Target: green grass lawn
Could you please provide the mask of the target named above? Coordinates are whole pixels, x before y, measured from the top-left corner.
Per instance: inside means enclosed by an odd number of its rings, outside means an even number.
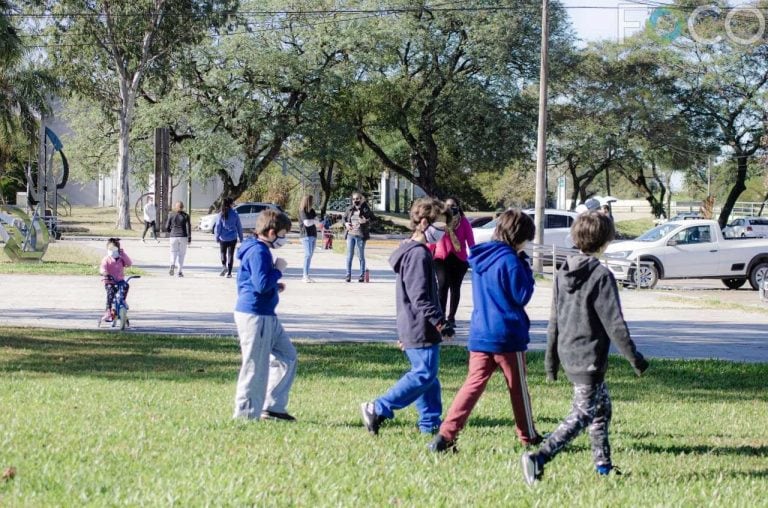
[[[364,344],[325,345],[301,344],[299,372],[289,407],[299,423],[232,421],[231,412],[240,351],[234,339],[157,336],[128,333],[0,328],[0,470],[15,467],[16,478],[0,481],[0,506],[208,506],[388,506],[761,506],[768,504],[768,432],[766,413],[768,365],[702,361],[653,361],[647,376],[638,380],[624,360],[613,358],[608,381],[614,404],[611,434],[614,462],[625,471],[622,477],[598,478],[593,471],[587,438],[581,436],[546,468],[544,481],[530,489],[522,480],[518,460],[523,449],[514,436],[508,397],[498,374],[490,383],[459,442],[460,453],[436,457],[425,450],[429,438],[415,432],[416,414],[409,408],[384,425],[378,438],[368,435],[360,424],[359,403],[383,392],[408,368],[401,352],[393,346]],[[548,385],[544,379],[542,354],[529,355],[529,380],[538,430],[549,433],[569,409],[571,387],[564,379]],[[466,352],[457,346],[443,349],[441,374],[446,409],[466,375]]]

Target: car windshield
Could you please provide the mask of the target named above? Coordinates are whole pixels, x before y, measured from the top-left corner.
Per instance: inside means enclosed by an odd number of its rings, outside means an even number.
[[[484,225],[481,226],[477,229],[494,229],[496,226],[497,220],[493,219],[495,220],[493,220],[489,222]]]
[[[635,240],[645,242],[650,242],[658,240],[662,238],[678,227],[680,225],[676,223],[665,223],[654,228],[646,232],[637,238]]]

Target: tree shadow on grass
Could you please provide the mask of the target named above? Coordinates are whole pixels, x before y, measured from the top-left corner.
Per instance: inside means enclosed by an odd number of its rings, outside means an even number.
[[[727,455],[742,456],[753,456],[764,457],[768,456],[768,446],[763,445],[757,446],[750,446],[746,445],[736,446],[689,445],[672,444],[668,445],[659,445],[655,443],[639,443],[635,443],[631,446],[633,450],[650,452],[648,453],[678,455],[687,454],[723,456]]]

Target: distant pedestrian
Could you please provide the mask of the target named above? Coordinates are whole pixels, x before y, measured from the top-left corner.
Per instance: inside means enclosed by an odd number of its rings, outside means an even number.
[[[355,249],[357,249],[358,253],[360,268],[360,274],[357,282],[365,282],[365,272],[366,268],[365,251],[365,245],[370,236],[370,223],[373,219],[373,214],[368,204],[363,196],[360,192],[354,192],[352,196],[352,203],[345,213],[343,219],[346,230],[346,245],[347,249],[346,258],[346,282],[351,282],[351,267]]]
[[[386,394],[370,402],[366,402],[361,405],[363,423],[370,433],[378,434],[380,425],[387,419],[394,418],[394,411],[414,404],[419,414],[418,428],[423,433],[432,433],[440,426],[442,412],[441,389],[438,377],[440,345],[443,337],[453,337],[454,331],[445,320],[439,301],[433,261],[427,245],[438,242],[444,233],[445,221],[450,220],[450,211],[446,214],[444,205],[439,199],[421,198],[414,202],[410,211],[411,227],[414,231],[411,239],[403,242],[389,258],[389,262],[396,274],[396,296],[398,341],[412,367]]]
[[[452,213],[453,220],[446,226],[446,233],[438,244],[430,247],[433,253],[438,282],[441,305],[448,322],[455,328],[455,318],[460,299],[461,286],[465,275],[469,267],[468,260],[468,249],[475,245],[474,237],[471,225],[465,216],[456,198],[447,198],[445,203]]]
[[[428,447],[432,452],[444,452],[454,448],[456,440],[495,371],[500,368],[504,376],[512,405],[517,435],[523,445],[537,444],[542,440],[535,428],[527,381],[526,352],[530,339],[529,333],[530,323],[525,307],[532,297],[534,289],[534,277],[524,250],[526,243],[534,239],[535,225],[529,216],[517,209],[509,209],[499,217],[492,241],[472,247],[469,262],[472,268],[473,309],[468,340],[469,361],[467,378],[456,396],[438,433]]]
[[[170,246],[170,264],[169,275],[173,276],[177,266],[178,268],[177,277],[183,277],[183,270],[186,252],[188,246],[191,242],[191,225],[190,216],[184,210],[183,202],[177,201],[174,205],[173,211],[169,216],[166,225],[166,230],[169,234]]]
[[[333,222],[332,215],[327,213],[322,223],[324,243],[323,248],[324,250],[328,250],[333,248],[333,229],[332,231]]]
[[[156,214],[156,209],[153,197],[148,195],[147,201],[143,208],[143,218],[145,226],[142,236],[142,242],[144,242],[147,231],[151,228],[153,237],[159,244],[159,240],[157,237]]]
[[[235,395],[234,418],[290,421],[296,421],[287,411],[290,390],[294,381],[297,363],[297,353],[275,312],[284,285],[279,281],[288,263],[281,257],[273,259],[270,249],[278,249],[286,243],[285,235],[290,231],[291,221],[285,214],[274,209],[266,209],[257,216],[255,230],[256,237],[245,239],[238,252],[240,267],[237,276],[238,295],[234,313],[241,348],[242,360]]]
[[[537,451],[524,453],[521,462],[525,481],[530,485],[542,478],[544,466],[585,429],[589,429],[592,453],[597,473],[607,475],[616,471],[612,462],[608,434],[612,413],[612,405],[605,381],[605,376],[608,366],[608,354],[611,341],[630,363],[639,377],[648,367],[648,363],[637,350],[622,314],[617,285],[613,275],[597,258],[616,234],[610,218],[598,212],[587,212],[576,218],[571,229],[575,245],[581,252],[577,255],[569,256],[555,276],[550,319],[548,324],[545,363],[548,380],[555,381],[560,364],[574,387],[571,412],[545,440]]]
[[[304,250],[304,256],[302,274],[302,281],[306,283],[311,283],[315,281],[309,277],[310,266],[316,244],[317,236],[316,212],[313,208],[313,195],[304,195],[299,206],[300,237]]]
[[[230,197],[227,197],[222,200],[219,216],[214,226],[214,236],[220,247],[220,256],[222,268],[220,276],[226,275],[227,278],[231,278],[233,265],[235,248],[239,239],[242,244],[243,238],[243,231],[239,215],[233,207],[234,200]]]

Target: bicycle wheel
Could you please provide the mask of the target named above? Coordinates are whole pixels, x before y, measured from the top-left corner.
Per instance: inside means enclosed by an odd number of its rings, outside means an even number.
[[[125,307],[121,307],[119,311],[120,326],[120,330],[124,330],[126,326],[127,318],[127,310]]]

